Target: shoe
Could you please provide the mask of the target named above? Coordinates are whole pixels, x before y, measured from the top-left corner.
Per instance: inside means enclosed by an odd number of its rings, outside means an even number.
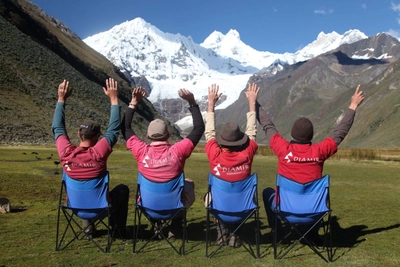
[[[113,229],[115,228],[112,229],[113,237],[117,239],[125,240],[128,239],[132,239],[133,237],[133,233],[129,228],[129,227],[116,227],[118,228]],[[122,230],[120,230],[120,228],[124,229]]]
[[[242,242],[238,235],[234,235],[236,234],[232,235],[229,241],[229,246],[236,248],[239,248],[242,244]]]
[[[86,238],[89,240],[92,240],[95,235],[96,231],[96,230],[95,226],[91,224],[92,225],[90,225],[84,230]]]
[[[158,221],[154,223],[154,230],[153,228],[154,234],[158,234],[157,236],[159,240],[163,239],[162,235],[158,233],[160,233],[161,222]]]
[[[171,240],[175,239],[175,234],[173,232],[169,231],[168,233],[168,237],[167,238]]]
[[[181,233],[183,228],[182,223],[182,218],[177,218],[173,220],[172,221],[170,225],[167,229],[168,229],[168,239],[180,238],[182,234]]]

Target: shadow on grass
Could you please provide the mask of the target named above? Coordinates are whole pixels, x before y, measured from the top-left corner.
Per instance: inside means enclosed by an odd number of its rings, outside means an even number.
[[[189,240],[198,241],[205,241],[206,235],[206,227],[207,225],[206,220],[200,220],[201,218],[195,218],[188,221],[188,236]],[[253,243],[255,242],[255,235],[253,234],[256,226],[256,223],[253,218],[247,220],[246,224],[242,226],[240,232],[244,235],[251,237],[249,241]],[[217,239],[217,233],[215,227],[215,223],[210,221],[210,236],[211,240]],[[266,227],[260,219],[260,231],[266,228]],[[260,236],[261,239],[261,233]]]
[[[331,221],[332,241],[334,252],[333,250],[334,261],[338,259],[343,256],[347,252],[344,252],[340,255],[335,255],[339,248],[350,248],[346,251],[350,251],[353,248],[358,246],[358,245],[366,240],[364,236],[377,233],[386,231],[400,227],[400,224],[396,224],[372,229],[368,229],[368,225],[354,225],[347,228],[342,228],[339,223],[340,218],[336,216],[332,216]]]
[[[26,207],[18,206],[14,206],[12,207],[11,208],[10,213],[17,213],[22,212],[27,210],[27,209]]]
[[[194,218],[188,219],[187,224],[187,242],[185,246],[186,248],[186,254],[190,254],[196,251],[200,250],[204,250],[206,239],[206,226],[207,224],[203,217]],[[250,242],[253,246],[255,243],[255,236],[254,232],[255,226],[255,221],[250,218],[240,231],[240,236],[244,235],[243,237],[245,241]],[[154,232],[152,228],[147,224],[141,224],[139,231],[138,238],[141,239],[147,240],[153,236]],[[210,225],[210,241],[212,242],[217,239],[217,235],[215,227],[215,223],[211,222]],[[163,241],[156,238],[152,241],[153,245]],[[266,227],[260,219],[260,231]],[[133,233],[134,227],[135,226],[131,225],[127,227],[130,228],[130,233]],[[262,237],[260,233],[260,240],[262,244]],[[179,238],[179,235],[176,236]]]
[[[331,219],[332,245],[333,252],[332,257],[334,262],[336,261],[356,247],[367,239],[365,236],[398,228],[400,228],[400,223],[396,224],[372,229],[368,229],[368,225],[354,225],[347,228],[342,228],[339,223],[340,218],[336,216],[332,216]],[[271,253],[272,252],[268,250],[273,250],[272,243],[272,233],[268,232],[262,236],[262,244],[272,244],[266,251],[262,251],[261,258]]]

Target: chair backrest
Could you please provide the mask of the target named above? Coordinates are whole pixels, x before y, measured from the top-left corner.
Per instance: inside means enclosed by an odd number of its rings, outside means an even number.
[[[211,201],[209,205],[210,210],[213,215],[224,222],[229,223],[237,223],[242,221],[251,212],[255,209],[258,208],[257,191],[258,178],[256,172],[244,180],[233,182],[225,181],[210,173],[209,172],[208,179],[209,191],[211,194]]]
[[[72,208],[74,213],[80,218],[89,220],[94,218],[103,210],[109,206],[108,200],[109,178],[109,173],[107,172],[103,175],[99,177],[91,179],[83,180],[74,179],[70,177],[64,172],[63,173],[62,179],[65,186],[67,197],[67,203],[69,208]]]
[[[156,220],[161,220],[170,218],[178,210],[184,207],[181,199],[184,183],[185,178],[183,173],[173,179],[166,182],[154,182],[149,180],[145,177],[138,171],[138,179],[137,183],[138,187],[138,205],[145,210],[146,213],[152,218]]]
[[[330,210],[329,203],[329,189],[330,177],[328,174],[316,180],[303,184],[296,182],[281,175],[277,174],[276,178],[277,192],[277,209],[281,212],[286,213],[286,218],[292,223],[312,223],[319,214],[324,213]]]

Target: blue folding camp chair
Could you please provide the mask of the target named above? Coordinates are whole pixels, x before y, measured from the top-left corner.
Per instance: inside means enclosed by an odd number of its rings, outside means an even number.
[[[309,246],[314,252],[327,262],[332,262],[332,238],[330,226],[331,218],[330,197],[329,192],[330,180],[330,176],[326,175],[320,179],[303,184],[298,183],[283,176],[278,174],[276,178],[276,184],[277,188],[275,197],[276,201],[275,213],[275,224],[272,226],[274,254],[275,259],[281,259],[298,244],[302,243]],[[309,237],[311,232],[317,234],[317,230],[321,228],[323,233],[323,244],[322,251],[319,250],[319,244],[315,244]],[[282,235],[282,239],[278,241],[278,232],[276,228],[279,220],[291,227],[291,232]],[[278,254],[278,245],[288,244]],[[292,243],[289,242],[289,238],[293,238],[293,234],[299,238]],[[327,254],[327,257],[324,256],[325,250]]]
[[[159,239],[164,239],[178,254],[185,255],[185,243],[187,240],[187,232],[186,209],[181,200],[185,178],[183,173],[170,181],[164,182],[154,182],[147,179],[139,172],[138,175],[136,199],[134,218],[133,252],[137,253],[143,250],[152,240]],[[166,235],[165,232],[171,225],[174,220],[180,220],[182,223],[182,233],[181,244],[179,248],[170,241]],[[141,230],[141,218],[142,214],[147,218],[154,230],[154,234],[137,250],[138,235]]]
[[[208,189],[207,196],[211,195],[211,200],[206,207],[207,213],[206,236],[206,257],[210,258],[227,243],[230,238],[238,233],[239,229],[242,228],[248,219],[254,218],[255,226],[254,224],[255,241],[253,242],[244,235],[240,235],[240,238],[244,241],[243,246],[254,258],[259,258],[260,254],[259,243],[260,228],[259,223],[259,211],[257,187],[258,181],[256,172],[244,180],[234,182],[230,182],[220,179],[209,172],[208,179]],[[236,228],[232,231],[225,241],[221,240],[217,240],[214,244],[219,244],[215,250],[209,253],[209,246],[211,245],[210,232],[210,226],[211,216],[224,224],[231,225],[236,225]],[[252,242],[256,246],[256,250],[254,253]]]
[[[63,171],[58,210],[56,238],[56,251],[60,251],[68,246],[75,240],[88,239],[94,244],[103,252],[109,252],[112,244],[114,232],[110,224],[111,209],[111,205],[109,205],[107,197],[109,188],[109,174],[108,172],[101,176],[93,179],[83,180],[72,179]],[[89,230],[91,226],[99,230],[99,226],[104,226],[107,233],[106,247],[100,246],[101,238],[93,238]],[[89,220],[92,225],[82,226],[81,219]],[[66,224],[61,221],[61,213],[65,216]],[[65,226],[65,230],[61,231]]]

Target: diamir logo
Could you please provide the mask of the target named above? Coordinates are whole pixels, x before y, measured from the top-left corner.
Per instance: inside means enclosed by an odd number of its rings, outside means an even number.
[[[70,169],[68,161],[66,161],[64,165],[66,167],[67,171],[71,171],[71,169]]]
[[[218,164],[213,170],[214,170],[216,175],[219,176],[220,174],[219,169],[217,169],[221,167],[219,163]]]
[[[289,157],[293,157],[293,156],[292,152],[289,152],[285,157],[286,158],[283,158],[287,160],[287,164],[288,163],[291,161]]]
[[[145,155],[147,156],[143,159],[142,163],[144,163],[144,167],[147,167],[145,168],[149,167],[146,161],[147,160],[149,160],[150,159],[148,155]]]

